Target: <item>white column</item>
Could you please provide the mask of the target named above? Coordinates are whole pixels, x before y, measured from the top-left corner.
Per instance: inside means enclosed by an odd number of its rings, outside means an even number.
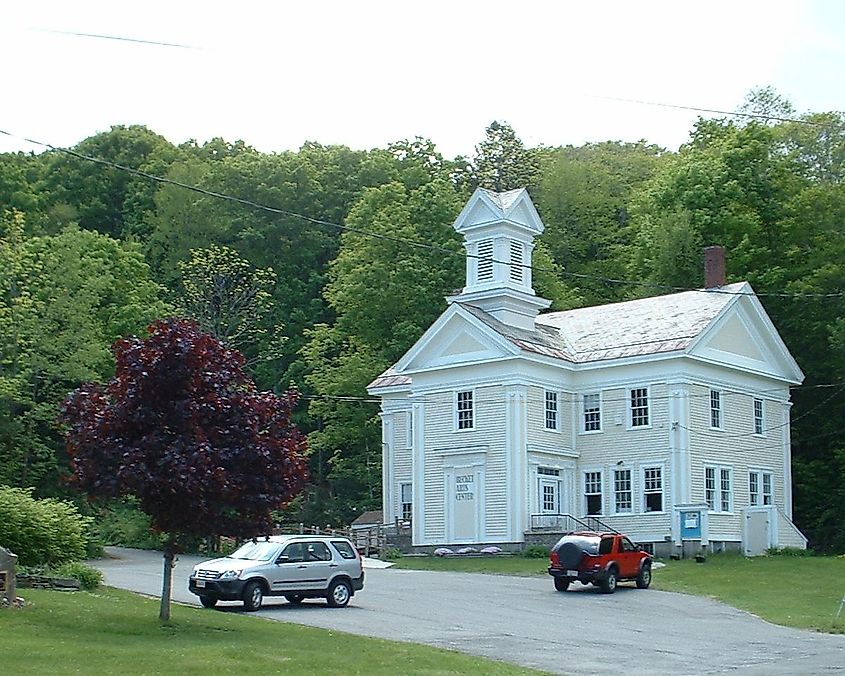
[[[521,542],[528,527],[529,515],[529,481],[527,461],[527,392],[524,386],[509,389],[507,394],[506,429],[506,462],[508,494],[507,530],[512,541]]]
[[[413,508],[412,521],[412,544],[416,545],[423,543],[425,536],[425,477],[424,454],[424,427],[425,413],[424,404],[416,401],[412,406],[413,424],[412,473],[413,480],[412,491]]]
[[[789,401],[784,404],[782,409],[783,435],[783,473],[784,477],[783,500],[783,509],[786,515],[792,520],[793,508],[792,483],[791,458],[791,427],[790,422],[792,402]]]
[[[395,516],[395,509],[396,499],[395,492],[396,488],[394,479],[395,473],[395,454],[394,450],[395,442],[395,433],[393,413],[380,412],[379,416],[382,422],[382,504],[383,522],[388,523],[393,523]]]

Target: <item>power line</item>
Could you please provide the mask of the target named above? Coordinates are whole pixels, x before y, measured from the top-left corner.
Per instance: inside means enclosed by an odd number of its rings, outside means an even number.
[[[455,255],[456,251],[447,247],[366,230],[324,220],[284,209],[274,207],[236,196],[209,190],[104,159],[86,155],[77,151],[22,136],[0,129],[0,134],[14,138],[83,160],[106,166],[133,174],[161,184],[170,185],[210,197],[240,204],[258,210],[299,219],[312,224],[329,227],[363,236],[392,242],[426,250]],[[504,265],[551,273],[577,279],[596,281],[608,284],[624,285],[678,292],[694,292],[735,296],[775,297],[796,299],[811,298],[838,298],[845,297],[845,292],[823,293],[804,293],[733,291],[720,288],[701,289],[649,283],[638,280],[622,279],[576,273],[524,263],[517,263],[466,252],[466,257]]]
[[[728,111],[690,106],[617,97],[596,95],[591,98],[594,98],[643,105],[693,111],[698,112],[744,117],[748,118],[802,124],[819,128],[823,128],[825,125],[807,120],[760,113],[754,113],[735,111]]]
[[[35,30],[40,32],[71,36],[110,40],[143,44],[157,46],[161,46],[185,49],[198,49],[190,45],[132,38],[117,36],[79,32],[45,29],[36,29]]]

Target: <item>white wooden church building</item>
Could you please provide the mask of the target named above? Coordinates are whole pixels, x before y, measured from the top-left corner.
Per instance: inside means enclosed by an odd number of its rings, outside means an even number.
[[[756,554],[770,547],[806,547],[806,540],[791,522],[790,386],[802,382],[802,373],[748,283],[724,284],[724,253],[707,288],[609,305],[539,314],[551,304],[534,293],[530,266],[534,238],[543,232],[543,224],[525,189],[499,193],[478,189],[453,224],[466,240],[466,284],[461,293],[448,297],[448,308],[395,365],[375,379],[367,389],[382,400],[384,522],[410,522],[414,547],[500,544],[516,549],[535,534],[588,527],[619,530],[662,554],[683,550],[738,548]]]

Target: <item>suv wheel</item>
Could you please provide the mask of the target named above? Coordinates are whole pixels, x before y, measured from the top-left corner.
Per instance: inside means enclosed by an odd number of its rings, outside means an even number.
[[[217,597],[209,595],[200,596],[200,601],[203,607],[208,608],[213,608],[217,605],[218,601]]]
[[[636,579],[636,584],[637,588],[642,589],[646,589],[649,587],[651,580],[651,573],[652,575],[651,566],[649,563],[645,563],[641,568]]]
[[[558,550],[558,559],[562,567],[568,570],[577,570],[584,556],[584,552],[578,545],[573,542],[565,542]]]
[[[245,611],[255,611],[259,610],[262,604],[263,596],[263,591],[261,583],[257,581],[250,581],[245,587],[243,593],[243,600]]]
[[[600,585],[602,593],[611,594],[615,592],[618,580],[617,573],[615,568],[610,568],[601,580]]]
[[[570,584],[568,579],[559,577],[554,577],[554,585],[556,590],[560,592],[566,592]]]
[[[345,580],[337,580],[332,583],[329,589],[327,596],[327,601],[329,606],[338,608],[347,606],[352,595],[352,589],[350,583]]]

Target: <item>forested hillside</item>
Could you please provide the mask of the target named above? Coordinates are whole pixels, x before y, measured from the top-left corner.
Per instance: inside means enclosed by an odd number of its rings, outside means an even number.
[[[62,398],[83,381],[107,379],[113,367],[109,345],[121,335],[140,334],[151,320],[176,314],[190,316],[244,354],[259,387],[280,391],[294,385],[303,395],[297,421],[309,436],[311,480],[287,517],[312,523],[347,523],[361,511],[380,507],[381,443],[378,404],[366,395],[365,385],[406,351],[445,307],[444,297],[464,282],[463,244],[450,225],[476,185],[502,190],[527,186],[547,226],[535,253],[535,288],[559,310],[702,286],[701,247],[720,243],[728,248],[728,281],[749,280],[808,378],[793,393],[795,520],[819,549],[845,551],[845,422],[845,116],[840,113],[798,114],[769,91],[746,101],[744,117],[699,120],[685,145],[673,153],[647,143],[602,142],[581,146],[525,148],[508,124],[494,123],[480,133],[475,156],[451,160],[440,156],[433,141],[416,138],[367,151],[308,143],[295,152],[266,153],[223,139],[175,146],[148,128],[118,126],[85,140],[71,150],[0,156],[0,484],[35,487],[37,496],[66,495],[64,453],[55,421]]]

